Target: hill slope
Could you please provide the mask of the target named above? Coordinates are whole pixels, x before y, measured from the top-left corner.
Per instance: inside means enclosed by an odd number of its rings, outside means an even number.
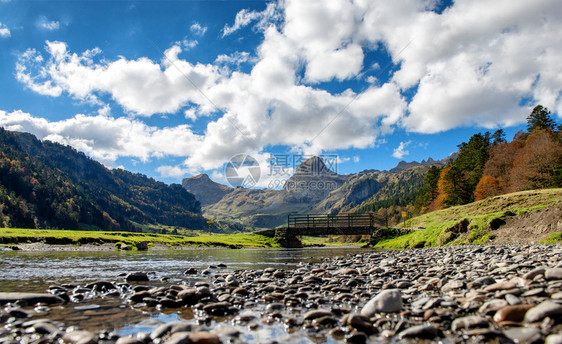
[[[562,232],[562,188],[553,189],[535,190],[519,192],[489,198],[468,204],[436,211],[422,215],[407,221],[406,226],[416,228],[425,228],[403,236],[379,243],[376,247],[387,248],[401,248],[424,247],[447,245],[493,243],[528,243],[549,240],[554,237],[559,237]]]
[[[0,227],[84,229],[125,230],[133,231],[138,229],[135,224],[159,224],[197,229],[205,228],[205,222],[201,214],[200,205],[194,196],[177,184],[167,185],[151,178],[119,169],[109,170],[99,163],[70,147],[47,141],[41,142],[31,134],[10,132],[0,128]]]

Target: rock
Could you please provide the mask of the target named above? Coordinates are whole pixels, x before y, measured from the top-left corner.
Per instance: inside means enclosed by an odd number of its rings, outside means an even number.
[[[127,282],[140,282],[149,281],[149,278],[147,273],[145,272],[135,272],[127,274],[125,278]]]
[[[512,294],[507,294],[506,293],[505,298],[509,305],[517,305],[522,303],[522,301],[516,296]]]
[[[562,344],[562,334],[552,334],[548,336],[547,336],[545,340],[545,344]]]
[[[64,303],[64,301],[61,297],[50,294],[34,293],[5,292],[0,292],[0,305],[4,305],[10,303],[22,302],[28,305],[34,305],[38,303],[53,304]]]
[[[162,343],[164,344],[191,344],[191,341],[189,337],[190,333],[191,332],[179,332],[172,334],[167,340]]]
[[[542,275],[545,273],[546,269],[542,267],[538,267],[530,271],[523,275],[523,278],[530,280],[533,280],[536,276],[541,275]]]
[[[363,332],[367,334],[374,334],[378,332],[376,328],[370,323],[369,318],[362,315],[356,314],[347,314],[342,320],[342,324],[358,331]]]
[[[225,280],[227,285],[230,287],[238,287],[240,284],[239,280],[233,275],[228,275]]]
[[[493,313],[502,308],[508,306],[508,302],[506,300],[500,299],[493,299],[484,303],[478,310],[479,313],[486,315]]]
[[[322,309],[317,309],[319,310],[312,310],[304,314],[304,320],[311,320],[322,317],[327,316],[333,316],[333,314],[331,311]]]
[[[346,343],[359,344],[363,344],[367,342],[368,337],[365,333],[359,332],[352,333],[352,334],[346,338]]]
[[[545,278],[548,280],[562,280],[562,268],[550,268],[545,271]]]
[[[516,286],[516,284],[512,282],[496,282],[498,283],[494,283],[485,287],[484,290],[488,292],[492,292],[496,291],[514,289]]]
[[[191,344],[220,344],[221,342],[218,336],[215,334],[209,332],[205,332],[201,331],[202,332],[193,332],[189,334],[189,339]]]
[[[189,332],[193,330],[194,326],[186,322],[180,321],[174,321],[176,322],[171,322],[163,324],[159,326],[151,332],[150,337],[153,340],[164,337],[164,336],[178,332]]]
[[[495,314],[493,318],[498,324],[505,321],[509,321],[518,322],[523,321],[526,313],[530,308],[534,307],[534,305],[526,304],[522,304],[518,305],[512,305],[504,307],[498,310]]]
[[[129,251],[133,249],[132,248],[130,245],[124,243],[120,243],[118,247],[119,250]]]
[[[396,289],[387,289],[379,293],[364,306],[361,311],[361,315],[365,316],[370,317],[379,312],[387,313],[398,312],[402,310],[402,296],[400,290]]]
[[[226,302],[216,302],[214,303],[210,303],[204,306],[203,309],[205,312],[212,315],[221,316],[228,314],[229,310],[229,309],[232,305],[230,303]]]
[[[532,343],[540,340],[541,336],[541,332],[539,328],[535,327],[516,327],[512,328],[508,328],[503,331],[504,335],[511,340],[516,343]]]
[[[419,326],[414,326],[407,329],[399,333],[399,339],[408,338],[414,338],[431,339],[435,338],[439,336],[439,330],[435,327],[431,325],[417,325]]]
[[[195,268],[191,267],[184,271],[184,274],[189,275],[197,274],[198,271]]]
[[[137,339],[130,337],[121,337],[114,343],[117,344],[143,344],[143,342]]]
[[[530,309],[526,312],[524,320],[529,323],[540,321],[544,318],[551,315],[555,315],[562,314],[562,306],[554,302],[547,300],[534,307]]]
[[[147,241],[143,241],[136,243],[136,247],[138,251],[148,251],[149,248],[148,243]]]
[[[75,331],[67,333],[62,337],[64,343],[75,344],[93,344],[97,343],[97,336],[94,334],[88,331],[84,331],[80,330],[81,331]]]
[[[487,319],[480,316],[465,316],[467,317],[458,318],[453,321],[451,327],[454,332],[456,332],[462,329],[467,330],[465,329],[480,328],[488,328],[489,324]]]

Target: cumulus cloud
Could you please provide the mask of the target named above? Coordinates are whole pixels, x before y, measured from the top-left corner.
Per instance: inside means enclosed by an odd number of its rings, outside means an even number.
[[[398,147],[394,149],[392,156],[398,159],[402,159],[405,156],[409,155],[409,151],[405,149],[411,144],[411,141],[407,141],[405,142],[400,142],[399,146]]]
[[[137,158],[144,162],[152,158],[158,158],[166,156],[185,156],[191,154],[200,141],[200,137],[196,136],[187,125],[172,127],[158,128],[149,126],[137,120],[122,117],[114,118],[101,114],[94,116],[88,116],[80,114],[68,119],[51,122],[46,120],[18,110],[12,112],[0,111],[0,125],[9,130],[30,132],[39,138],[72,146],[103,162],[111,167],[116,159],[123,156]]]
[[[11,36],[11,32],[8,27],[4,24],[0,22],[0,37],[6,38]]]
[[[219,167],[232,156],[239,153],[262,154],[264,147],[279,145],[289,146],[297,152],[312,154],[338,149],[376,147],[398,126],[414,132],[433,133],[461,126],[497,127],[522,123],[530,109],[520,105],[522,99],[531,99],[532,105],[541,103],[556,113],[562,113],[562,35],[562,9],[557,0],[541,0],[530,2],[458,0],[440,14],[432,11],[437,1],[417,0],[384,2],[336,0],[322,1],[285,0],[278,3],[269,3],[264,11],[239,11],[232,26],[224,26],[224,38],[251,24],[264,36],[255,53],[240,52],[218,56],[213,63],[204,64],[191,62],[181,57],[181,52],[191,48],[189,41],[172,44],[159,62],[143,57],[132,60],[122,57],[112,61],[103,58],[101,50],[96,47],[81,53],[73,52],[64,42],[46,41],[45,51],[30,49],[20,55],[16,67],[17,79],[34,92],[53,97],[67,94],[79,100],[105,106],[99,100],[101,95],[110,95],[131,117],[181,113],[189,120],[209,115],[203,135],[193,135],[188,127],[168,128],[197,144],[197,149],[184,149],[185,162],[177,167],[162,167],[160,174],[178,175],[186,169],[211,169]],[[146,139],[165,129],[142,127],[143,153],[134,152],[134,156],[143,159],[160,154],[173,154]],[[379,65],[365,65],[365,56],[370,53],[389,54],[393,62],[389,78],[383,75]],[[338,93],[321,88],[323,83],[353,80],[364,83],[365,90],[359,94],[351,89]],[[91,150],[102,148],[85,135],[75,142]],[[402,142],[393,155],[400,158],[406,155],[409,142]],[[124,120],[109,118],[103,111],[98,123]],[[127,119],[126,127],[142,126],[140,120]],[[80,126],[85,119],[76,117],[65,124]],[[238,67],[243,63],[250,64],[251,71],[242,73]],[[128,153],[119,150],[110,157]]]
[[[226,25],[223,29],[223,37],[227,36],[247,26],[253,22],[257,22],[255,27],[262,30],[266,29],[274,21],[278,21],[281,15],[277,6],[274,2],[269,3],[264,11],[248,11],[246,8],[237,13],[234,24],[232,26]]]
[[[41,29],[49,31],[54,31],[59,29],[60,27],[60,23],[59,21],[51,20],[51,21],[46,18],[47,17],[41,16],[37,22],[37,26]]]
[[[207,29],[207,27],[201,25],[200,23],[196,22],[195,23],[191,25],[190,30],[192,33],[198,36],[202,36],[206,33]]]

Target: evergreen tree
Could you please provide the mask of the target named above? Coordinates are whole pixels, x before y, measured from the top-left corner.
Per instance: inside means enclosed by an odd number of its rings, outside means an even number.
[[[537,129],[556,131],[557,124],[551,116],[551,112],[546,108],[541,105],[536,105],[531,113],[527,118],[527,129],[529,133]]]

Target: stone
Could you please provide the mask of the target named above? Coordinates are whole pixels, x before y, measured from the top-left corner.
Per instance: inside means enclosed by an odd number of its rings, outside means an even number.
[[[304,320],[311,320],[322,317],[327,316],[333,316],[333,314],[331,311],[322,309],[317,309],[319,310],[312,310],[307,312],[304,316]]]
[[[38,303],[53,304],[64,303],[64,301],[61,297],[50,294],[42,293],[30,293],[8,292],[0,292],[0,305],[4,305],[10,303],[22,302],[28,305],[34,305]]]
[[[75,344],[93,344],[97,343],[97,336],[94,334],[88,331],[78,330],[80,331],[75,331],[67,333],[62,337],[64,343]]]
[[[506,293],[505,298],[509,305],[517,305],[522,303],[522,301],[516,296],[512,294],[507,294]]]
[[[136,243],[136,247],[138,251],[148,251],[149,248],[148,243],[147,241],[143,241]]]
[[[514,289],[516,286],[516,284],[512,282],[498,282],[487,286],[484,289],[485,291],[490,292],[505,290]]]
[[[114,343],[117,344],[143,344],[143,342],[131,337],[121,337]]]
[[[534,307],[530,309],[526,312],[524,320],[530,323],[540,321],[544,318],[551,315],[555,315],[562,314],[562,306],[552,301],[547,300]]]
[[[399,339],[408,338],[412,338],[431,339],[435,338],[439,336],[439,330],[435,327],[431,325],[417,325],[419,326],[414,326],[407,329],[399,333]]]
[[[479,313],[486,315],[493,313],[502,308],[508,306],[508,302],[506,300],[500,299],[493,299],[484,303],[478,310]]]
[[[209,332],[205,332],[201,331],[202,332],[193,332],[189,333],[189,339],[191,344],[220,344],[221,342],[218,336],[215,334]]]
[[[176,322],[171,322],[163,324],[159,326],[151,332],[150,336],[152,340],[163,337],[169,334],[172,334],[178,332],[189,332],[193,330],[194,326],[186,322],[180,321],[174,321]]]
[[[545,278],[548,280],[562,280],[562,268],[550,268],[545,271]]]
[[[535,306],[534,305],[528,304],[522,304],[518,305],[512,305],[504,307],[498,310],[495,314],[493,318],[495,322],[500,323],[506,321],[520,322],[524,320],[525,315],[528,310]]]
[[[228,275],[225,280],[226,280],[226,284],[230,287],[238,287],[240,284],[239,280],[233,275]]]
[[[542,267],[538,267],[530,271],[523,275],[523,278],[530,280],[533,280],[536,276],[540,275],[544,275],[546,269]]]
[[[197,274],[198,270],[192,267],[184,271],[184,274],[188,275]]]
[[[178,332],[173,334],[168,338],[168,339],[163,342],[163,344],[191,344],[191,341],[189,336],[191,332]]]
[[[358,314],[347,314],[342,320],[342,324],[358,331],[363,332],[367,334],[373,334],[378,332],[376,328],[370,323],[369,318]]]
[[[466,330],[474,328],[488,328],[489,324],[487,319],[480,316],[468,316],[455,319],[452,323],[451,327],[454,332],[456,332],[462,329]]]
[[[142,282],[149,281],[149,278],[147,273],[145,272],[134,272],[126,275],[125,280],[128,282]]]
[[[547,336],[545,340],[545,344],[562,344],[562,334],[552,334],[548,336]]]
[[[361,315],[365,316],[370,317],[379,312],[385,313],[389,313],[398,312],[402,310],[402,295],[399,289],[387,289],[379,293],[364,306],[361,311]]]
[[[541,337],[541,332],[539,328],[535,327],[514,327],[512,328],[504,329],[503,333],[506,337],[510,339],[516,343],[532,343],[538,341]]]

